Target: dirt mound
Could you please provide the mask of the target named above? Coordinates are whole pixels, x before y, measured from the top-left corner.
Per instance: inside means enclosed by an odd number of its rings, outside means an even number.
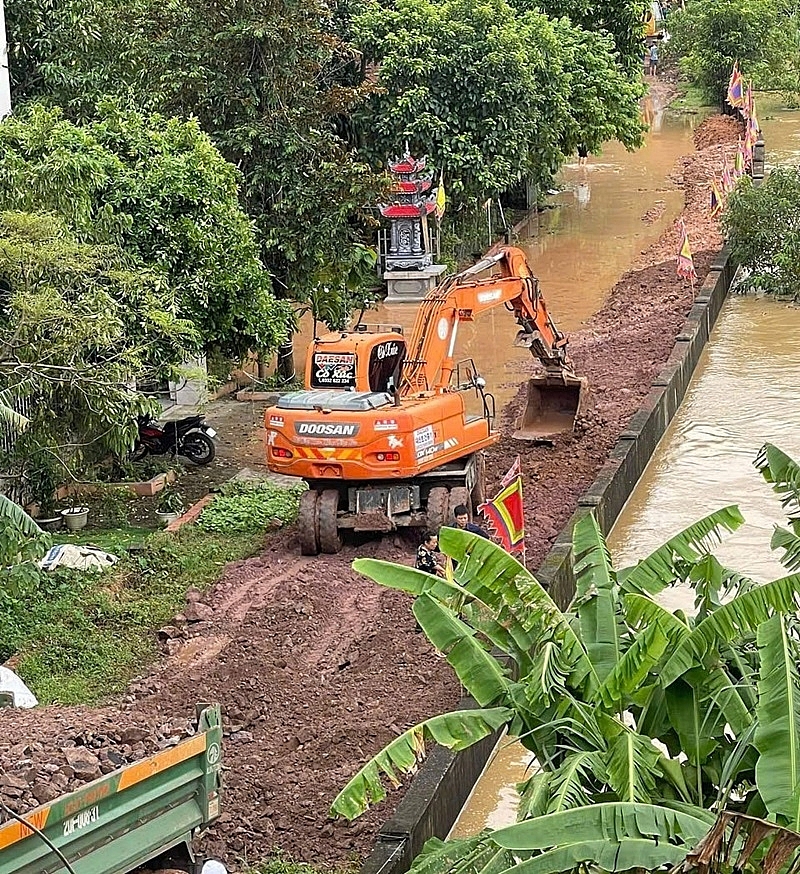
[[[736,143],[738,139],[744,135],[744,126],[739,116],[711,115],[702,121],[694,132],[693,137],[695,147],[699,152],[710,146],[729,143]]]
[[[98,709],[49,707],[30,710],[0,708],[0,799],[15,812],[22,813],[52,800],[118,768],[176,744],[193,732],[190,718],[166,716],[154,721],[151,716],[133,712],[121,714],[117,709]]]

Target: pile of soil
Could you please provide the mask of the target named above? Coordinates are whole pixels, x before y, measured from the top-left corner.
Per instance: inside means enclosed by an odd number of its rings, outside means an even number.
[[[227,861],[235,871],[237,859],[258,860],[278,846],[300,860],[342,862],[366,855],[379,826],[402,795],[399,790],[353,825],[329,822],[326,813],[337,792],[367,759],[408,726],[456,706],[461,692],[451,670],[417,631],[407,596],[379,587],[351,571],[352,559],[364,556],[412,564],[414,545],[398,536],[348,545],[338,556],[300,557],[296,542],[281,532],[269,537],[261,556],[226,567],[221,580],[199,600],[195,592],[183,613],[160,634],[166,655],[159,667],[131,685],[118,722],[132,719],[152,725],[156,745],[168,735],[155,727],[190,718],[196,701],[220,701],[225,722],[223,814],[201,843],[204,851]],[[494,487],[519,453],[525,475],[529,562],[534,567],[544,556],[664,364],[693,299],[692,288],[674,273],[679,234],[677,223],[639,258],[614,288],[607,303],[569,343],[577,372],[588,377],[591,402],[575,434],[557,439],[552,446],[532,446],[507,436],[522,402],[523,390],[502,417],[505,436],[487,457],[489,484]],[[691,238],[700,283],[722,242],[716,222],[707,215],[709,179],[739,134],[731,129],[728,145],[718,143],[724,122],[711,119],[699,127],[699,143],[713,127],[716,144],[683,160],[675,170],[686,191],[685,221]],[[0,713],[0,738],[21,719],[27,727],[14,743],[47,745],[36,761],[62,767],[69,742],[93,749],[78,731],[61,732],[59,725],[95,726],[105,710],[47,708],[27,715]],[[8,746],[0,748],[0,768],[11,774],[19,754]],[[244,464],[257,468],[255,442]],[[45,766],[37,764],[33,783],[48,781],[38,776]]]
[[[114,708],[95,709],[69,708],[16,709],[8,708],[0,711],[0,800],[11,809],[21,814],[121,767],[173,746],[192,733],[190,719],[172,716],[153,721],[152,714],[122,713]]]
[[[714,115],[707,117],[699,127],[694,131],[693,138],[695,149],[699,152],[713,145],[736,143],[739,137],[743,137],[745,132],[745,126],[739,114],[735,116],[725,115]]]

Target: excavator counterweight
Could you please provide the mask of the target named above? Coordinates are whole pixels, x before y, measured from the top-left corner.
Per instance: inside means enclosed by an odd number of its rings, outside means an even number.
[[[465,505],[475,510],[484,498],[484,451],[500,438],[494,427],[494,399],[471,361],[456,364],[454,358],[459,326],[500,305],[512,312],[520,329],[514,344],[525,346],[544,368],[544,375],[529,380],[526,405],[514,437],[539,440],[573,428],[582,405],[585,381],[574,373],[567,351],[567,340],[550,318],[542,293],[522,250],[506,246],[466,270],[445,280],[420,304],[414,327],[407,339],[397,326],[362,327],[315,338],[308,348],[304,390],[285,395],[265,412],[267,463],[271,471],[304,478],[309,487],[300,506],[300,541],[303,554],[339,551],[342,529],[381,532],[409,526],[435,528],[452,521],[454,506]],[[464,395],[474,392],[483,413],[468,413]]]

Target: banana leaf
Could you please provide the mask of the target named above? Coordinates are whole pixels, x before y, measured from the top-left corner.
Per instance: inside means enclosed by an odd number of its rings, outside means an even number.
[[[621,590],[627,593],[639,592],[656,595],[678,578],[677,561],[695,563],[719,541],[725,531],[733,532],[745,522],[737,505],[730,505],[714,512],[692,524],[669,540],[635,566],[620,571],[618,577]]]
[[[415,600],[411,610],[431,642],[439,651],[446,654],[447,661],[454,669],[462,684],[481,707],[507,702],[510,682],[500,664],[481,644],[475,637],[472,629],[458,618],[454,611],[424,593]]]
[[[603,841],[589,841],[566,844],[522,862],[509,869],[516,874],[559,874],[574,870],[584,864],[609,872],[627,871],[634,868],[652,871],[664,865],[674,866],[685,859],[689,847],[645,840],[626,840],[619,843]]]
[[[784,617],[774,616],[758,627],[757,642],[761,658],[757,715],[758,726],[754,738],[754,745],[760,754],[755,770],[757,787],[769,813],[777,817],[785,817],[789,827],[795,831],[800,830],[800,674],[798,670],[799,649],[795,638],[789,636]]]
[[[11,522],[15,523],[25,537],[32,537],[43,534],[42,530],[36,523],[33,518],[26,513],[23,509],[4,495],[0,495],[0,524]]]
[[[610,802],[571,809],[527,820],[492,832],[491,838],[498,846],[517,852],[549,849],[565,844],[589,841],[605,841],[617,843],[627,839],[651,839],[662,841],[681,839],[690,846],[705,834],[715,821],[715,815],[701,808],[683,805],[680,810],[646,803]]]
[[[746,633],[755,633],[759,625],[776,613],[794,612],[800,604],[800,574],[793,574],[773,581],[738,596],[715,611],[695,627],[678,647],[662,669],[660,679],[663,686],[667,687],[691,668],[702,665],[702,660],[714,649]]]
[[[574,527],[572,536],[575,561],[576,595],[570,610],[576,612],[579,620],[582,640],[600,683],[610,674],[620,658],[620,646],[617,607],[617,582],[606,543],[593,514],[587,514]]]
[[[650,738],[628,729],[620,733],[609,746],[605,761],[608,784],[621,801],[646,803],[650,801],[656,785],[655,777],[658,761],[661,755],[651,742]]]
[[[791,523],[791,530],[775,526],[771,540],[770,545],[773,550],[782,550],[783,553],[780,558],[781,563],[789,570],[794,572],[800,569],[800,519],[793,519]]]
[[[30,423],[29,418],[16,411],[14,405],[16,398],[9,389],[0,390],[0,425],[6,426],[5,429],[11,436],[16,436],[24,432],[29,427]]]
[[[782,506],[789,516],[794,517],[800,516],[800,465],[789,456],[771,443],[765,443],[759,452],[754,463],[756,467],[761,473],[764,479],[773,486],[773,490],[780,496]]]
[[[504,707],[480,710],[463,710],[434,717],[410,728],[385,747],[381,752],[360,769],[336,797],[330,808],[330,816],[343,816],[351,820],[363,814],[371,804],[379,802],[386,797],[385,781],[395,788],[402,784],[400,775],[412,773],[424,758],[426,741],[433,741],[455,751],[466,749],[504,726],[512,716],[512,712]]]
[[[604,765],[601,757],[597,751],[582,751],[566,756],[557,771],[554,772],[550,784],[550,795],[547,812],[554,813],[568,809],[588,806],[591,802],[590,787],[593,779],[602,785]]]
[[[660,663],[671,641],[658,623],[654,623],[638,633],[631,644],[605,679],[595,695],[595,700],[599,700],[607,707],[613,710],[620,710],[633,692],[640,688],[648,674]]]

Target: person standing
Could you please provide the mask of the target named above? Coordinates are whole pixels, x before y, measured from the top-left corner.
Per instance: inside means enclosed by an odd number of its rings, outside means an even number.
[[[587,165],[588,153],[588,148],[584,143],[580,143],[577,148],[577,151],[579,159],[579,166],[584,167]]]
[[[657,42],[654,41],[650,47],[649,52],[649,72],[651,76],[656,77],[659,58],[659,51]]]
[[[480,526],[469,520],[469,511],[467,505],[457,505],[454,510],[454,515],[456,527],[476,534],[486,539],[491,539],[488,533]]]
[[[434,531],[428,530],[424,532],[422,542],[418,548],[416,557],[415,568],[436,576],[444,577],[445,573],[444,566],[438,561],[438,534]]]

